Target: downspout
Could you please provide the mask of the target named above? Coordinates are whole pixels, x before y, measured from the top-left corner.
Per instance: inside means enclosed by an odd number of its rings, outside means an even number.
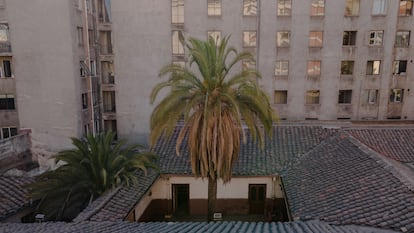
[[[260,37],[261,29],[260,31],[261,17],[261,1],[259,0],[257,0],[257,11],[256,24],[257,32],[256,36],[257,44],[257,49],[256,54],[257,52],[256,65],[256,70],[259,70],[259,66],[260,50]]]
[[[88,68],[89,72],[87,72],[86,77],[88,80],[88,92],[90,99],[89,103],[90,123],[92,126],[92,134],[95,135],[94,115],[93,102],[93,86],[91,72],[90,60],[91,62],[90,55],[89,36],[88,13],[87,4],[87,0],[83,0],[83,15],[84,35],[85,35],[84,40],[85,61],[85,66]]]
[[[279,179],[280,178],[281,185],[281,189],[283,193],[283,197],[285,204],[286,208],[286,212],[288,216],[289,221],[293,221],[293,219],[290,209],[290,207],[288,199],[284,186],[282,177],[280,175]]]

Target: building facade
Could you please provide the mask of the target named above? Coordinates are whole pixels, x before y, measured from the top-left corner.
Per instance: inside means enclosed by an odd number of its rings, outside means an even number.
[[[149,131],[149,120],[153,107],[149,102],[149,96],[153,87],[159,82],[158,73],[161,68],[173,62],[186,65],[186,51],[178,39],[178,34],[201,39],[230,37],[230,44],[240,51],[247,50],[254,54],[257,63],[244,63],[239,66],[256,66],[263,76],[257,81],[268,93],[273,106],[281,119],[289,121],[323,120],[380,120],[391,121],[414,120],[414,98],[411,90],[414,86],[413,45],[411,33],[414,29],[413,0],[348,0],[331,2],[326,0],[205,0],[201,1],[179,0],[126,0],[120,1],[98,0],[35,1],[13,0],[1,0],[0,5],[0,50],[2,71],[0,79],[0,125],[2,138],[15,134],[21,129],[31,129],[34,142],[41,149],[55,151],[70,145],[69,137],[80,137],[86,132],[98,132],[102,130],[115,130],[118,136],[133,142],[147,143]]]

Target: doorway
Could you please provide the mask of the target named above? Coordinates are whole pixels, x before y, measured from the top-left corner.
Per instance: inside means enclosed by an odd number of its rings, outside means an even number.
[[[189,184],[173,184],[172,187],[172,191],[173,197],[172,195],[173,207],[173,213],[177,216],[188,215],[189,213]]]
[[[266,184],[249,184],[249,214],[264,214],[265,209],[266,193]]]

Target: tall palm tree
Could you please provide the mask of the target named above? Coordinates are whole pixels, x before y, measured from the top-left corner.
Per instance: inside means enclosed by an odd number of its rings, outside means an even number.
[[[268,97],[260,88],[255,77],[260,78],[259,72],[251,68],[233,71],[233,67],[243,61],[254,61],[253,56],[247,52],[239,52],[233,47],[227,47],[229,37],[225,37],[217,43],[212,37],[207,41],[202,41],[191,37],[186,44],[190,67],[189,69],[178,65],[172,64],[161,69],[159,76],[170,74],[169,79],[156,85],[151,94],[151,103],[153,103],[161,90],[168,87],[169,91],[153,110],[151,117],[151,132],[150,141],[153,146],[160,136],[171,136],[174,129],[179,119],[184,118],[184,125],[180,130],[176,145],[176,153],[180,154],[179,148],[183,141],[187,138],[192,171],[195,176],[208,177],[208,220],[210,220],[215,207],[217,187],[217,179],[222,179],[224,183],[229,182],[232,174],[232,168],[239,155],[241,139],[245,142],[246,138],[244,127],[246,125],[254,139],[259,141],[263,146],[264,131],[270,134],[272,125],[275,115],[270,105]],[[197,65],[195,69],[191,69],[193,64]]]
[[[46,215],[46,220],[70,220],[75,217],[84,208],[91,202],[108,190],[110,190],[124,184],[128,186],[137,183],[139,179],[136,173],[137,169],[144,171],[146,174],[147,168],[156,168],[153,162],[155,155],[149,152],[141,152],[138,150],[143,149],[141,145],[131,145],[127,146],[125,141],[114,142],[115,133],[110,132],[95,135],[88,135],[83,139],[71,138],[74,149],[66,150],[60,152],[54,157],[57,162],[62,161],[63,165],[54,170],[46,172],[36,178],[36,181],[28,186],[29,192],[28,196],[34,200],[40,200],[37,210]]]

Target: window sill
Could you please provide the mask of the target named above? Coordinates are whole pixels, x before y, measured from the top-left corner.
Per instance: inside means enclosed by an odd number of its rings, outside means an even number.
[[[385,13],[381,14],[371,14],[372,17],[385,17],[388,15]]]

